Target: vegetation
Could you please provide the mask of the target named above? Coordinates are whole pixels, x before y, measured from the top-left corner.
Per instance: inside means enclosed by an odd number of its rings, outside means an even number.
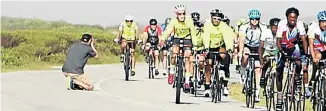
[[[2,71],[33,69],[45,68],[50,65],[62,65],[66,58],[66,54],[69,48],[73,43],[78,42],[82,34],[87,32],[92,33],[96,40],[95,45],[100,55],[100,59],[90,59],[88,63],[91,64],[95,64],[114,63],[119,62],[119,55],[120,49],[118,45],[112,41],[116,37],[109,31],[112,31],[112,28],[105,28],[99,25],[89,25],[71,24],[64,21],[47,21],[36,19],[17,18],[7,17],[1,16],[1,63]],[[141,56],[137,56],[138,60],[141,59]],[[139,53],[138,47],[135,53]]]

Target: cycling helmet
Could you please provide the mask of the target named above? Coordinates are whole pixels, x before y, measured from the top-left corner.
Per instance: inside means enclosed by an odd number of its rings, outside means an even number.
[[[92,35],[87,33],[85,34],[83,34],[80,40],[84,42],[89,42],[89,41],[92,37]]]
[[[278,26],[279,23],[281,19],[277,18],[272,18],[271,20],[270,18],[269,25],[272,26]]]
[[[211,16],[216,16],[221,18],[222,20],[224,17],[224,16],[222,12],[218,9],[213,9],[210,13]]]
[[[198,21],[200,18],[200,14],[196,12],[192,12],[194,13],[191,13],[191,17],[193,20],[194,21]]]
[[[248,14],[249,18],[260,18],[261,14],[259,10],[255,9],[251,9]]]
[[[150,19],[149,24],[152,25],[157,25],[157,20],[155,19]]]
[[[326,19],[326,10],[319,12],[317,16],[319,22],[320,21],[325,21]]]
[[[186,10],[186,6],[182,4],[177,5],[175,6],[175,10],[173,10],[177,13],[180,11],[185,11]]]
[[[287,16],[291,13],[295,13],[298,17],[299,15],[299,10],[294,7],[290,7],[292,8],[288,8],[286,11],[285,15]]]
[[[125,20],[133,20],[134,18],[130,15],[126,15],[125,18]]]
[[[238,21],[237,19],[236,25],[239,26],[245,23],[246,23],[246,19],[242,18],[241,17]]]
[[[169,24],[171,20],[171,18],[166,18],[165,20],[165,24]]]

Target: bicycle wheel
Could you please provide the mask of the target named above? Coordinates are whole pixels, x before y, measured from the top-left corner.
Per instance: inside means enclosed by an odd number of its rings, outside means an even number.
[[[198,78],[199,68],[196,62],[195,64],[194,70],[194,74],[195,78],[194,76],[193,88],[193,92],[192,92],[195,96],[196,97],[197,97],[198,83]]]
[[[272,75],[271,76],[269,84],[270,82],[269,86],[270,85],[269,89],[268,93],[269,92],[268,96],[269,94],[269,106],[268,111],[270,111],[274,109],[275,111],[276,107],[275,98],[274,94],[275,94],[274,90],[275,82],[275,75],[274,77],[275,74],[275,73]]]
[[[211,102],[215,102],[216,101],[217,93],[217,87],[216,83],[217,81],[215,76],[217,76],[215,74],[216,70],[214,66],[213,72],[211,76],[212,80],[211,78],[212,82],[211,87],[211,94],[212,94],[211,98],[212,98]]]
[[[251,88],[253,96],[251,96],[251,108],[254,108],[255,106],[255,101],[256,103],[255,99],[256,95],[257,97],[256,92],[256,88],[257,90],[256,85],[256,81],[254,69],[251,73],[251,80],[252,78],[251,84]]]
[[[127,50],[125,54],[125,62],[124,60],[125,63],[124,68],[125,66],[124,70],[125,68],[125,80],[128,81],[129,81],[130,65],[130,56],[129,58],[130,54],[128,50]]]
[[[182,59],[178,59],[177,63],[178,63],[177,79],[176,86],[176,104],[179,104],[180,102],[180,96],[182,84],[183,72],[183,60]]]
[[[320,97],[322,97],[321,102],[322,107],[321,110],[324,111],[326,110],[326,79],[324,76],[322,79],[322,90],[321,88],[322,92],[322,96]]]
[[[219,79],[220,77],[220,75],[218,75],[217,79],[219,80],[218,83],[217,91],[218,89],[217,93],[218,91],[218,101],[222,102],[221,101],[222,95],[222,88],[224,79],[223,78]]]
[[[294,92],[295,88],[294,90],[294,83],[295,85],[294,80],[293,74],[289,75],[292,76],[288,78],[288,80],[289,78],[288,83],[287,91],[286,96],[287,94],[286,99],[286,111],[293,111],[291,110],[295,111],[295,99]]]
[[[246,101],[246,105],[248,109],[250,107],[251,97],[252,96],[251,83],[252,80],[250,78],[251,75],[248,74],[251,72],[248,71],[247,75],[249,75],[245,77],[247,77],[245,83],[245,89]]]
[[[319,89],[319,73],[316,77],[316,79],[313,85],[313,88],[311,100],[313,105],[313,110],[315,111],[319,111],[318,108],[319,108],[318,104],[318,100],[319,96],[318,95],[319,91],[318,93]]]
[[[148,59],[149,57],[149,64],[148,62],[149,67],[148,65],[149,71],[148,75],[149,79],[151,79],[152,71],[153,73],[152,66],[152,58],[150,53]]]
[[[219,81],[219,70],[217,65],[216,64],[215,70],[215,74],[214,78],[215,80],[214,87],[215,85],[214,94],[215,92],[214,99],[214,103],[217,103],[217,101],[220,101],[220,98],[218,98],[221,93],[221,91],[219,87],[219,85],[221,81]]]
[[[305,91],[304,87],[305,89],[303,78],[304,77],[300,75],[300,77],[299,77],[301,81],[298,87],[297,85],[296,88],[298,90],[295,90],[296,99],[296,103],[295,106],[296,106],[295,110],[298,111],[304,111],[305,105],[305,99],[306,99],[305,95]]]

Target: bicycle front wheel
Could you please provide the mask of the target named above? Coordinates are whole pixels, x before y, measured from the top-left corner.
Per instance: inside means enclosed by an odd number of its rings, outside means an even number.
[[[178,65],[177,77],[176,88],[176,104],[179,104],[180,102],[181,89],[182,85],[183,71],[184,73],[183,68],[183,60],[182,59],[178,59],[178,63],[177,61]]]
[[[125,71],[125,80],[128,81],[129,81],[130,67],[130,56],[129,58],[130,54],[128,51],[127,51],[125,55],[125,62],[124,60],[125,64],[124,65],[125,69],[124,67]]]

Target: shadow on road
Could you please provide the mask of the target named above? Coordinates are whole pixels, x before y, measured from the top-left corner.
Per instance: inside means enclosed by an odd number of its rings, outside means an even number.
[[[199,105],[199,103],[195,103],[185,102],[181,102],[177,105],[181,104],[190,105],[194,104],[195,105]],[[177,103],[174,102],[170,102],[175,104]]]
[[[259,110],[262,111],[266,111],[266,109],[262,108],[256,108],[258,107],[253,108],[249,107],[251,109]],[[241,105],[242,108],[248,108],[244,105]]]

